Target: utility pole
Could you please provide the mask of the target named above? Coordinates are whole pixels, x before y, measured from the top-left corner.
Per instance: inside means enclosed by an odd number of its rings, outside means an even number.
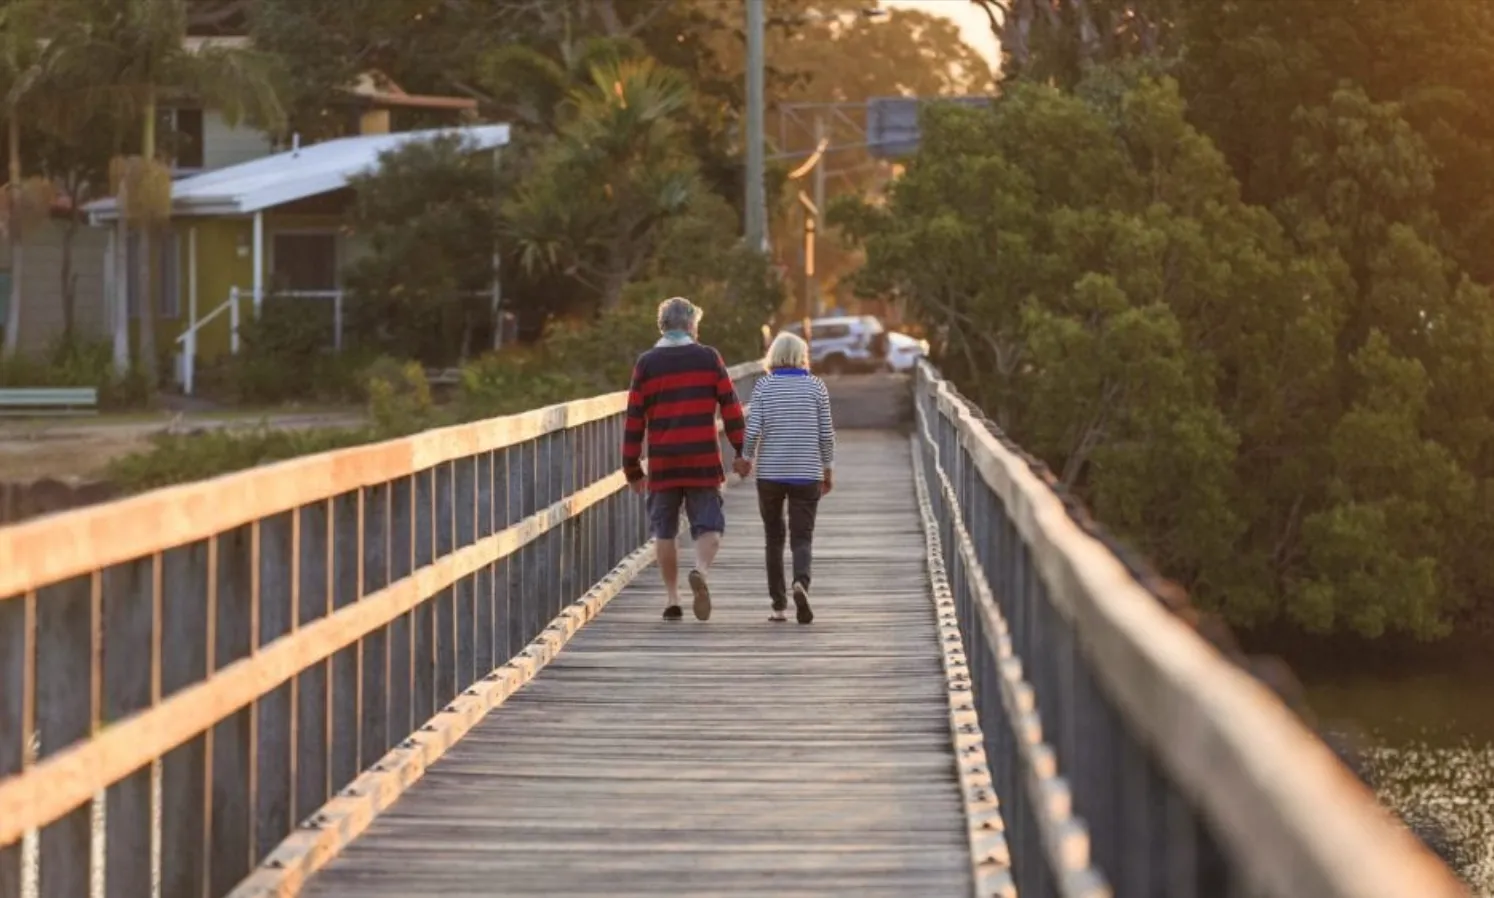
[[[813,172],[813,203],[815,208],[810,246],[810,263],[807,269],[807,303],[811,314],[822,315],[824,311],[819,288],[818,267],[816,263],[818,237],[823,228],[825,209],[825,189],[827,157],[823,154],[816,163]],[[814,120],[814,134],[817,148],[824,145],[826,135],[825,120],[822,112],[816,112]]]
[[[746,66],[747,88],[745,199],[744,233],[748,247],[755,251],[767,252],[767,216],[765,191],[764,100],[764,51],[765,25],[764,0],[747,0],[747,25],[746,29],[747,57]]]

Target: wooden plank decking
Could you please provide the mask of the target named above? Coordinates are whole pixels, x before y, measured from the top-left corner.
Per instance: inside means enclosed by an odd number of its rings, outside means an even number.
[[[906,438],[891,433],[844,431],[837,489],[822,505],[817,535],[813,625],[770,624],[762,567],[761,529],[751,484],[728,490],[728,535],[712,578],[715,612],[705,624],[689,616],[677,624],[661,621],[663,587],[652,567],[579,634],[536,679],[492,713],[308,885],[308,896],[757,895],[924,896],[970,894],[970,857],[950,738],[947,702]]]

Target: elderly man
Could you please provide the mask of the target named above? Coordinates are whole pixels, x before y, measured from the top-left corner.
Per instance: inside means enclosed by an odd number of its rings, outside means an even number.
[[[677,296],[660,304],[657,321],[662,338],[637,360],[630,386],[622,451],[625,475],[635,492],[646,492],[651,531],[656,541],[658,562],[667,592],[664,620],[680,620],[683,616],[679,601],[677,536],[682,508],[689,521],[697,562],[688,576],[696,619],[708,620],[712,609],[707,575],[726,529],[721,488],[725,478],[716,426],[716,410],[719,405],[726,436],[741,459],[745,425],[742,410],[722,357],[714,348],[696,342],[701,311],[686,299]],[[648,474],[641,464],[647,433]]]

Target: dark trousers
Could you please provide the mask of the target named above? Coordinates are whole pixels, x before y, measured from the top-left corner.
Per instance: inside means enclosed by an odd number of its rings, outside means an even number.
[[[808,587],[811,577],[812,541],[820,490],[820,484],[794,485],[758,480],[757,485],[760,512],[764,525],[766,541],[766,566],[769,590],[773,609],[780,610],[787,608],[787,588],[784,569],[784,547],[786,535],[792,554],[793,580]],[[787,533],[785,529],[784,504],[787,504]]]

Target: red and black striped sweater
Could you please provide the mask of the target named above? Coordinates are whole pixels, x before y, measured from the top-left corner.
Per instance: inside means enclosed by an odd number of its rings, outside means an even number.
[[[718,487],[725,479],[716,426],[716,411],[719,406],[725,433],[737,456],[741,456],[745,426],[743,412],[724,361],[714,348],[693,342],[676,345],[659,345],[642,354],[636,363],[629,393],[622,449],[624,472],[630,484],[644,477],[642,456],[647,433],[648,485],[651,492],[677,488]]]

